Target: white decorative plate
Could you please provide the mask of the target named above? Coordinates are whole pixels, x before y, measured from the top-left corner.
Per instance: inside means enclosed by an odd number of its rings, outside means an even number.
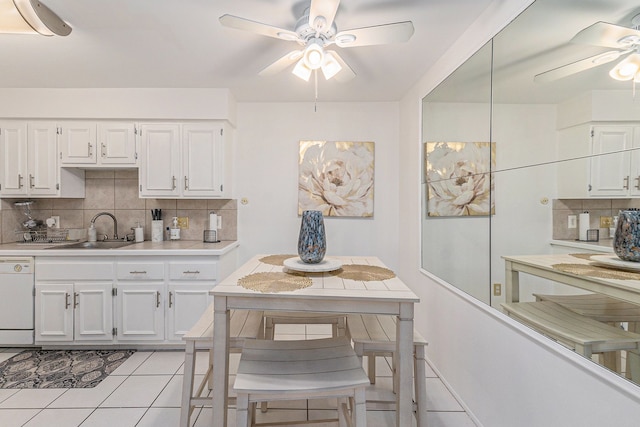
[[[342,267],[342,263],[339,261],[334,259],[328,258],[323,259],[321,262],[313,264],[305,263],[298,257],[293,257],[287,259],[283,261],[284,266],[292,270],[304,272],[328,272],[340,269]]]
[[[589,259],[595,264],[593,265],[597,265],[624,270],[633,271],[635,272],[640,271],[640,262],[625,261],[621,259],[615,255],[595,255]]]

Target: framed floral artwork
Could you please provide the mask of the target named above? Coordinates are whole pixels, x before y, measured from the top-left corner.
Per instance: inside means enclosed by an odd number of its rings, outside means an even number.
[[[495,211],[495,185],[492,173],[495,169],[495,143],[483,142],[425,142],[424,147],[424,161],[427,198],[427,215],[431,217],[458,216],[480,216],[493,215]]]
[[[357,217],[372,217],[374,206],[374,142],[338,142],[316,141],[299,141],[299,148],[298,209],[299,215],[305,210],[319,210],[326,216]]]

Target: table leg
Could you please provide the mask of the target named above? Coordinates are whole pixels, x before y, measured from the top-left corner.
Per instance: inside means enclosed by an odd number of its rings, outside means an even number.
[[[226,297],[215,296],[214,301],[213,362],[213,391],[212,393],[213,427],[225,427],[227,423],[228,393],[229,350],[229,311],[227,308],[227,301]]]
[[[414,311],[413,303],[400,303],[400,313],[398,317],[396,336],[396,353],[397,357],[396,366],[399,383],[396,406],[396,426],[400,427],[412,425],[413,411],[412,395],[413,385],[413,320]]]
[[[512,261],[505,261],[505,302],[509,303],[512,302],[519,302],[519,272],[512,269]]]

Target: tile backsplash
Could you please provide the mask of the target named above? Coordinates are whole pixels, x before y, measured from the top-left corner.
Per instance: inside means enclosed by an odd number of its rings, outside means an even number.
[[[60,216],[60,227],[70,229],[86,229],[94,215],[100,212],[108,212],[114,215],[118,222],[118,237],[133,233],[131,229],[139,223],[144,227],[145,240],[151,240],[151,209],[162,209],[164,227],[170,226],[173,216],[189,217],[189,229],[181,229],[181,239],[202,241],[203,230],[208,227],[209,212],[213,211],[222,218],[222,227],[218,232],[219,240],[237,240],[237,199],[143,199],[138,197],[138,170],[87,170],[85,177],[85,199],[44,199],[36,198],[31,208],[32,218],[43,220],[52,216]],[[0,213],[0,243],[8,243],[16,241],[15,231],[23,229],[21,225],[26,219],[23,209],[14,206],[14,202],[25,199],[11,199],[3,198]],[[113,236],[113,222],[109,216],[101,216],[95,223],[98,235]]]
[[[589,212],[590,229],[599,229],[599,239],[611,238],[608,228],[600,228],[600,217],[612,217],[617,215],[620,210],[634,208],[640,208],[640,199],[557,199],[553,201],[553,227],[552,238],[559,240],[573,240],[578,238],[578,228],[568,228],[568,215],[578,215],[584,212]]]

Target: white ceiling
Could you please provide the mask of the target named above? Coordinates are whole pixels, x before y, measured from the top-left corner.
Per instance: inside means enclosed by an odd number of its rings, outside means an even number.
[[[279,0],[42,0],[46,5],[73,27],[68,37],[0,34],[0,87],[11,88],[119,87],[154,88],[230,88],[239,101],[310,101],[314,99],[313,79],[306,83],[286,71],[276,76],[260,77],[258,71],[298,46],[293,43],[222,27],[217,18],[226,13],[292,30],[299,14],[310,1]],[[410,20],[414,23],[415,32],[409,43],[341,49],[340,53],[357,74],[356,78],[346,83],[327,81],[320,75],[318,101],[398,101],[409,89],[488,5],[491,0],[342,0],[335,21],[339,30]]]

